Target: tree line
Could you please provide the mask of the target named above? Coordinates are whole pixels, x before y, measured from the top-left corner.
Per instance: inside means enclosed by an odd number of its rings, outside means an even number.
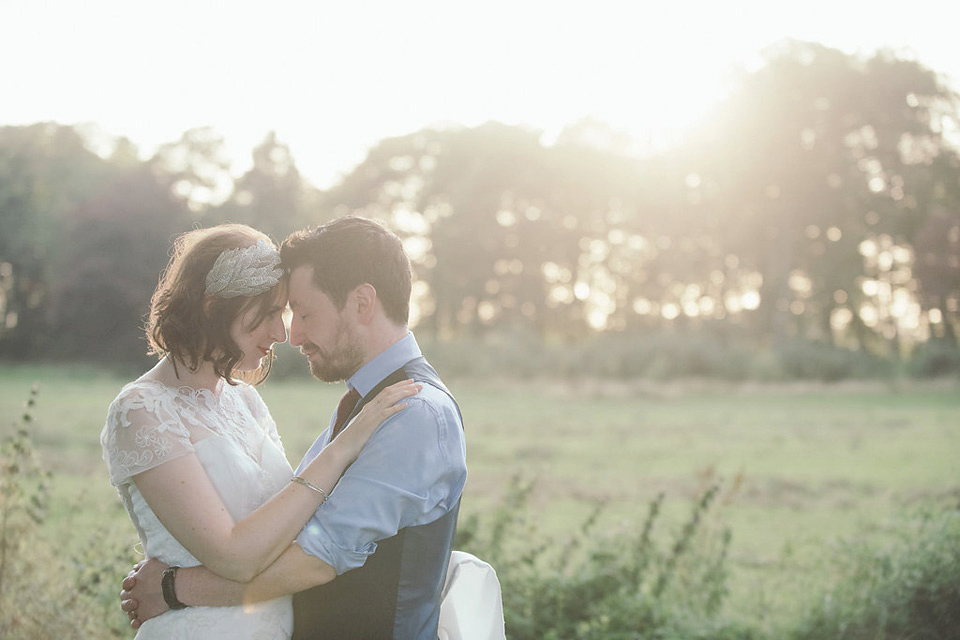
[[[694,331],[768,344],[793,337],[893,357],[932,339],[956,348],[960,323],[960,100],[938,73],[886,51],[857,57],[813,43],[788,41],[768,52],[765,66],[737,77],[723,103],[670,148],[644,148],[603,123],[587,119],[569,126],[548,145],[539,131],[492,122],[478,127],[430,128],[382,141],[337,186],[319,191],[300,175],[288,146],[270,133],[253,152],[253,165],[243,176],[231,177],[221,135],[209,128],[192,129],[144,161],[129,140],[115,139],[109,152],[96,152],[83,129],[50,123],[0,129],[0,358],[139,360],[144,349],[140,326],[173,236],[188,229],[227,221],[251,224],[280,241],[292,230],[351,212],[384,220],[402,236],[414,262],[417,330],[440,339],[523,331],[565,343],[595,335]]]

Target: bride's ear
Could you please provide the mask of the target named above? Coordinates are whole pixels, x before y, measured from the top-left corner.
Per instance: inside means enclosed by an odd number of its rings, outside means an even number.
[[[205,294],[202,305],[203,313],[204,317],[208,319],[211,317],[213,303],[215,296],[212,294]]]

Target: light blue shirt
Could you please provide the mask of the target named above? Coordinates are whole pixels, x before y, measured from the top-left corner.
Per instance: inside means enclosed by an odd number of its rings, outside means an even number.
[[[425,383],[423,389],[415,396],[406,399],[407,407],[384,422],[373,435],[356,460],[346,471],[326,501],[315,513],[296,539],[303,550],[332,566],[338,575],[361,566],[376,549],[376,542],[394,535],[402,528],[431,523],[454,507],[459,499],[466,479],[465,438],[457,406],[446,393]],[[409,334],[367,363],[347,381],[363,397],[385,378],[422,354],[413,333]],[[298,468],[297,474],[328,444],[334,417],[331,424],[312,445]]]

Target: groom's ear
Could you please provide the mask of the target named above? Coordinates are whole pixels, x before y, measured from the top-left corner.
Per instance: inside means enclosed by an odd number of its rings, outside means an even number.
[[[362,323],[367,323],[372,319],[375,306],[376,306],[377,294],[376,290],[372,285],[365,283],[355,288],[351,294],[357,315],[358,320]]]

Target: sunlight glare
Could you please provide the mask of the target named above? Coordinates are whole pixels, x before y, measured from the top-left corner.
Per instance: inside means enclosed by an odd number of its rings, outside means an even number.
[[[759,308],[761,299],[759,291],[747,291],[741,295],[740,301],[742,308],[751,311],[755,310]]]
[[[831,313],[830,320],[831,328],[837,333],[844,331],[853,319],[853,312],[848,308],[842,307],[836,309]]]

